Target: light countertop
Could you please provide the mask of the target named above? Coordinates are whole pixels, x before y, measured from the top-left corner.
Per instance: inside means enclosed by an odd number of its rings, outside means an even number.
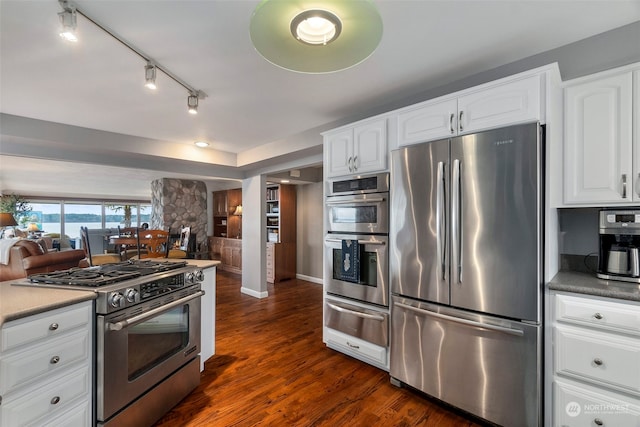
[[[98,295],[92,291],[67,290],[61,289],[22,286],[14,285],[14,283],[22,282],[26,279],[18,279],[10,281],[0,282],[0,329],[5,322],[74,304],[84,301],[95,299]]]
[[[185,260],[187,261],[189,265],[193,265],[199,268],[205,269],[217,266],[221,264],[221,261],[215,260],[204,260],[190,259]]]
[[[547,284],[550,290],[578,293],[597,296],[627,300],[640,302],[640,284],[620,281],[598,279],[595,274],[569,271],[561,271]]]

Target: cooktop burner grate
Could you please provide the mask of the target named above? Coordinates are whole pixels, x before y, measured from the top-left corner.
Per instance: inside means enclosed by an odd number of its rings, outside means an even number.
[[[86,268],[75,268],[57,272],[36,274],[28,276],[29,281],[36,284],[48,284],[93,287],[98,287],[120,282],[142,276],[180,268],[186,266],[188,262],[154,261],[141,260],[143,261],[130,261]]]

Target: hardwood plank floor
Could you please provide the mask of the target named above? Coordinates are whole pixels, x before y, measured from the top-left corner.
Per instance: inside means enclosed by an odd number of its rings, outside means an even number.
[[[216,354],[206,362],[200,386],[157,423],[156,427],[195,426],[426,426],[451,427],[480,425],[414,391],[390,385],[388,373],[326,347],[322,340],[322,286],[301,280],[291,280],[269,287],[269,298],[257,299],[240,293],[240,275],[218,271],[217,278],[216,327]]]

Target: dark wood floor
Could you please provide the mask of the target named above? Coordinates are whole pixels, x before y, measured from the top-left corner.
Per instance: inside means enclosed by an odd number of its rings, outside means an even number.
[[[199,387],[159,421],[156,426],[341,426],[475,426],[479,425],[431,401],[416,392],[390,385],[388,373],[327,348],[322,341],[322,286],[299,280],[287,281],[269,288],[269,298],[257,299],[240,293],[240,276],[220,271],[217,275],[216,333],[216,354],[206,362]]]

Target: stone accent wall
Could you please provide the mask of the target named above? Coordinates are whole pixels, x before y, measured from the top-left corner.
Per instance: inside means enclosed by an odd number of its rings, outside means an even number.
[[[151,182],[152,198],[152,211],[150,228],[167,230],[171,228],[171,232],[176,232],[183,226],[191,226],[191,232],[196,234],[196,246],[207,245],[207,191],[205,183],[201,181],[163,178]]]

